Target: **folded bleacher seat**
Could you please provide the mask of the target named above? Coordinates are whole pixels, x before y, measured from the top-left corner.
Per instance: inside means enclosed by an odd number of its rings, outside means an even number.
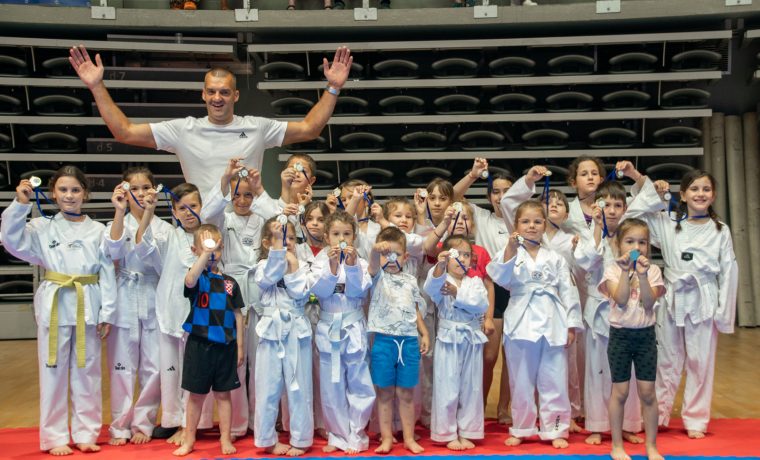
[[[701,141],[702,131],[695,128],[684,126],[673,126],[660,129],[654,132],[652,144],[657,147],[697,147],[701,145]]]
[[[656,64],[658,60],[657,56],[644,52],[627,52],[615,56],[609,59],[610,68],[608,72],[614,74],[637,73],[647,73],[654,72]]]
[[[410,152],[423,152],[442,151],[446,149],[446,143],[447,139],[445,135],[437,132],[423,131],[418,131],[402,135],[400,139],[403,144],[402,150]]]
[[[471,151],[476,151],[480,150],[485,151],[492,151],[504,149],[505,136],[498,132],[487,130],[476,130],[465,133],[459,135],[458,139],[461,144],[462,150]]]
[[[508,93],[492,97],[489,101],[491,107],[490,111],[493,113],[500,113],[504,114],[513,113],[533,113],[536,109],[536,98],[530,95],[521,93]]]
[[[692,109],[707,108],[709,105],[710,92],[701,89],[693,88],[681,88],[666,92],[662,95],[661,102],[662,109]]]
[[[516,56],[509,56],[495,59],[489,63],[490,76],[495,77],[531,76],[534,75],[534,69],[536,64],[534,60],[528,58]]]
[[[722,54],[710,50],[698,49],[679,53],[672,57],[671,64],[672,71],[702,71],[719,70]]]
[[[332,172],[320,169],[317,169],[313,175],[317,178],[316,182],[312,186],[313,189],[322,190],[329,190],[333,189],[338,185],[336,179],[335,181],[335,176]]]
[[[264,74],[264,80],[269,81],[302,81],[306,79],[306,75],[303,66],[292,62],[282,61],[275,61],[260,66],[258,70]]]
[[[28,68],[27,63],[23,60],[12,56],[4,55],[0,55],[0,76],[9,76],[11,77],[28,76]]]
[[[567,147],[569,138],[569,134],[567,132],[555,129],[538,129],[527,132],[522,135],[522,139],[524,143],[523,148],[530,150],[543,150],[562,149]]]
[[[477,76],[478,68],[478,63],[472,60],[464,58],[446,58],[434,62],[431,66],[434,78],[472,78]]]
[[[629,129],[618,127],[611,127],[595,130],[589,134],[589,147],[602,149],[619,148],[629,148],[636,144],[637,134],[635,131]]]
[[[31,152],[40,153],[75,153],[80,151],[79,141],[76,137],[70,134],[62,132],[43,132],[28,136],[29,148]]]
[[[433,103],[436,108],[435,113],[440,114],[462,115],[469,114],[475,114],[479,111],[478,107],[480,102],[478,98],[469,95],[461,94],[451,94],[436,98]]]
[[[621,111],[644,110],[648,109],[651,96],[646,92],[635,90],[619,90],[607,94],[602,97],[602,110],[607,111]]]
[[[593,101],[593,96],[587,93],[575,91],[564,91],[550,95],[546,98],[547,110],[549,112],[568,112],[589,111],[592,109],[591,104]]]
[[[327,151],[329,146],[325,138],[319,135],[318,137],[310,141],[292,144],[285,146],[285,150],[290,153],[304,153],[308,154],[317,153],[322,153]]]
[[[594,66],[595,62],[594,58],[585,55],[573,54],[559,56],[551,59],[547,63],[549,67],[549,75],[583,75],[592,74],[594,70]]]
[[[29,280],[10,280],[6,281],[0,282],[0,301],[7,302],[26,300],[31,300],[34,294],[34,283]]]
[[[5,153],[10,152],[13,150],[13,146],[11,137],[5,134],[1,133],[0,134],[0,153]]]
[[[9,95],[0,94],[0,115],[19,115],[24,113],[24,108],[21,101],[17,98]]]
[[[42,62],[42,68],[44,69],[46,77],[53,78],[79,78],[70,63],[68,57],[57,57],[48,59]]]
[[[362,116],[369,115],[369,102],[366,100],[358,97],[348,96],[339,96],[336,101],[336,105],[333,112],[333,116]]]
[[[646,168],[645,173],[648,176],[664,180],[675,183],[679,183],[684,174],[693,170],[695,168],[690,165],[681,163],[669,162],[671,163],[662,163]]]
[[[425,111],[425,104],[424,100],[418,97],[403,95],[395,95],[380,100],[378,104],[379,104],[382,115],[422,115]]]
[[[449,170],[443,168],[431,166],[424,166],[407,171],[406,175],[408,184],[411,187],[426,187],[433,179],[438,178],[449,179],[452,174]]]
[[[348,175],[350,179],[360,179],[365,181],[370,184],[375,188],[391,187],[394,185],[393,176],[393,172],[387,169],[376,167],[369,167],[353,170]]]
[[[82,116],[86,114],[84,102],[79,98],[67,95],[48,95],[36,98],[32,102],[33,109],[39,116]]]
[[[380,152],[385,150],[385,138],[381,135],[369,132],[354,132],[341,136],[339,139],[339,143],[342,151],[354,153],[369,152]]]
[[[39,177],[42,182],[41,188],[47,189],[50,178],[55,175],[56,171],[51,169],[37,169],[33,170],[26,171],[20,175],[20,179],[28,179],[33,176]]]
[[[309,112],[315,103],[310,100],[298,97],[286,97],[281,99],[274,100],[270,104],[273,109],[276,116],[285,117],[303,117]]]
[[[419,67],[416,63],[408,60],[400,59],[389,59],[374,64],[373,67],[374,75],[376,79],[414,79],[419,77],[418,73]]]

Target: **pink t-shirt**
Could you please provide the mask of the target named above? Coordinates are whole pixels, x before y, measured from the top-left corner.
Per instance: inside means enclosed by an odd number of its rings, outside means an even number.
[[[654,308],[657,304],[650,310],[646,310],[639,302],[640,292],[639,287],[631,288],[631,293],[627,304],[623,307],[618,306],[613,299],[607,288],[607,280],[618,282],[623,269],[617,264],[611,264],[606,269],[603,277],[598,287],[600,293],[610,299],[610,303],[609,322],[611,327],[636,329],[648,327],[654,325],[656,321]],[[661,291],[664,292],[664,284],[660,268],[652,263],[649,268],[647,276],[650,285],[656,292],[659,285]]]

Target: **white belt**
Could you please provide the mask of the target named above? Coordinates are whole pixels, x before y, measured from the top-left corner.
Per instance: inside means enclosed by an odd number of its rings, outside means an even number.
[[[673,314],[677,326],[683,327],[685,322],[686,310],[685,302],[681,301],[677,301],[676,296],[679,291],[682,293],[692,289],[697,289],[700,294],[700,308],[709,302],[709,286],[717,283],[717,275],[712,273],[692,272],[674,269],[670,268],[666,268],[664,272],[666,281],[671,285],[668,291],[669,302],[673,307]],[[704,318],[692,318],[696,321],[705,319]]]
[[[467,334],[470,340],[470,343],[474,345],[476,342],[476,334],[481,326],[479,317],[468,322],[463,322],[442,318],[439,315],[438,324],[439,329],[452,329],[458,332],[463,332]],[[457,347],[455,343],[453,348],[454,352],[454,358],[455,362],[458,362]]]
[[[283,343],[283,338],[290,334],[293,320],[304,316],[304,310],[300,308],[288,310],[276,307],[264,307],[262,317],[270,317],[277,333],[277,354],[278,358],[287,360],[291,365],[293,370],[292,375],[287,377],[287,383],[290,390],[295,391],[299,390],[299,386],[296,378],[299,352],[297,340],[288,340],[288,350]]]
[[[320,320],[329,323],[328,336],[331,346],[331,382],[336,383],[340,381],[340,358],[341,336],[341,329],[364,319],[364,311],[360,308],[344,312],[332,312],[320,311]]]
[[[130,325],[130,332],[129,337],[131,342],[136,342],[139,337],[139,320],[145,320],[148,318],[147,303],[143,300],[144,296],[140,294],[140,285],[146,283],[151,283],[156,284],[159,276],[153,273],[147,274],[128,270],[124,268],[119,268],[118,273],[118,277],[126,281],[130,289],[127,291],[135,295],[129,295],[129,302],[136,306],[137,311],[137,315],[130,315],[129,319]]]

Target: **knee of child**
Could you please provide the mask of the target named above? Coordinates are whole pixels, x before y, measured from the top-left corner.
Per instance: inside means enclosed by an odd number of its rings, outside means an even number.
[[[231,399],[231,395],[230,391],[216,392],[215,390],[214,394],[214,398],[218,401],[230,401]]]
[[[656,393],[653,383],[648,385],[639,385],[637,389],[638,391],[640,401],[643,406],[647,406],[656,405],[657,402],[656,397]]]
[[[411,388],[396,387],[396,393],[401,403],[411,403],[413,400],[413,389]]]
[[[610,396],[610,400],[614,400],[616,402],[620,404],[625,404],[628,397],[629,390],[627,382],[623,383],[613,383],[612,391]]]
[[[391,386],[387,387],[377,387],[377,391],[376,393],[377,399],[379,403],[386,403],[392,400],[395,394],[395,387]]]

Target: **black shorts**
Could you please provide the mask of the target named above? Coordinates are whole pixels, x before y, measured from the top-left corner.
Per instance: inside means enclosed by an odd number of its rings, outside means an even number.
[[[654,325],[646,328],[634,329],[610,327],[610,335],[607,353],[610,370],[613,383],[628,382],[631,378],[631,364],[633,363],[637,380],[654,382],[656,378],[657,358],[657,346]]]
[[[233,341],[227,344],[212,342],[200,337],[189,335],[186,344],[183,363],[182,388],[187,391],[198,394],[208,394],[211,389],[217,392],[224,392],[233,390],[241,386],[237,373],[237,342]]]
[[[509,302],[510,294],[508,290],[495,283],[494,284],[495,295],[494,316],[495,319],[502,319],[505,311]]]

